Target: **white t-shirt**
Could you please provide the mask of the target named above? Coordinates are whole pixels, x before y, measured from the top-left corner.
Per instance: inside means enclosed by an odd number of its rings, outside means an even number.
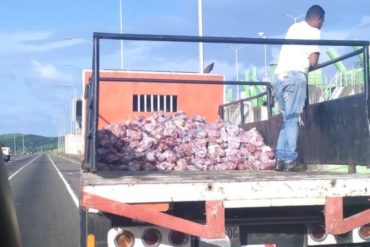
[[[307,74],[309,67],[309,55],[313,53],[319,52],[319,45],[283,45],[281,49],[277,67],[276,68],[275,73],[280,73],[290,71],[298,71]],[[320,29],[310,26],[306,21],[302,21],[294,24],[287,30],[286,39],[296,39],[319,40],[320,38]]]

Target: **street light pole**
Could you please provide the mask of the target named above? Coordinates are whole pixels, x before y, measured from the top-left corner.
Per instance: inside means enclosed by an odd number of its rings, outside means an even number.
[[[64,152],[65,150],[65,143],[66,127],[66,118],[67,117],[63,116],[63,120],[62,133],[62,153],[66,153]]]
[[[13,139],[14,143],[13,142],[14,145],[14,154],[16,154],[16,144],[15,133],[13,133],[13,137],[14,141]]]
[[[73,111],[72,109],[73,105],[72,100],[73,102],[73,97],[72,99],[69,97],[59,94],[61,95],[55,95],[59,98],[61,98],[63,99],[59,101],[62,102],[63,102],[63,108],[61,108],[63,112],[63,115],[65,115],[68,117],[64,117],[65,125],[66,126],[65,129],[66,133],[68,131],[72,134],[73,134],[74,126],[73,128],[74,123],[73,118]],[[64,105],[65,100],[69,101],[68,102],[67,111],[66,110],[64,107],[66,107],[66,105]],[[68,128],[69,125],[69,130]]]
[[[239,68],[238,63],[238,49],[235,49],[235,67],[236,77],[236,81],[239,81],[239,70],[238,66]],[[238,95],[239,95],[239,91],[238,93],[239,90],[237,90]],[[238,89],[238,87],[236,88]]]
[[[267,80],[267,76],[268,78],[267,73],[267,46],[268,45],[264,44],[264,80]],[[266,37],[265,33],[263,32],[259,32],[258,34],[260,38],[261,38],[265,39]]]
[[[123,21],[122,6],[122,0],[119,1],[120,5],[119,3],[120,13],[120,31],[122,35],[123,33]],[[121,50],[120,48],[121,56],[121,70],[123,70],[123,40],[121,40]]]
[[[58,152],[63,153],[64,153],[65,147],[65,143],[66,127],[67,123],[66,125],[67,120],[66,117],[66,113],[64,109],[60,107],[62,114],[57,117],[58,125]]]
[[[22,142],[23,150],[23,154],[25,154],[25,150],[24,137],[24,133],[22,133]]]
[[[198,0],[198,33],[201,38],[203,35],[202,11],[202,0]],[[204,46],[203,42],[199,42],[199,73],[203,73],[204,67]]]
[[[235,53],[235,69],[236,77],[236,81],[239,82],[239,69],[238,58],[238,54],[239,50],[240,50],[246,47],[246,45],[236,48],[229,46],[229,48],[233,49]],[[240,91],[239,87],[241,86],[237,85],[236,89],[237,93],[237,100],[239,100],[240,96]]]
[[[91,45],[94,45],[92,44],[94,43],[89,40],[81,38],[69,37],[65,37],[66,40],[75,40],[87,43]]]
[[[301,18],[305,16],[304,14],[299,16],[293,16],[287,13],[283,12],[281,12],[281,14],[290,18],[294,20],[294,23],[297,23],[297,21],[300,17]]]
[[[73,90],[74,98],[77,98],[77,91],[76,87],[73,83],[69,84],[60,83],[56,84],[63,87],[71,87]]]
[[[59,154],[60,150],[60,127],[59,125],[58,125],[57,129],[58,127],[57,132],[57,149]]]

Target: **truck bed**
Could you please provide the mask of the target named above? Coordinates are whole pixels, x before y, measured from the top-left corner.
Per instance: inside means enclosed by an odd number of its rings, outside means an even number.
[[[308,205],[324,205],[326,197],[341,197],[370,196],[370,174],[348,174],[313,172],[294,173],[270,171],[236,171],[184,171],[180,172],[148,171],[133,172],[109,171],[100,171],[96,173],[83,173],[81,182],[83,192],[124,203],[151,203],[189,201],[206,201],[217,200],[224,201],[224,208],[289,206]]]

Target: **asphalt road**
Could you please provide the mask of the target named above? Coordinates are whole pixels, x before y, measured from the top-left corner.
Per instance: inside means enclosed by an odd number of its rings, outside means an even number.
[[[79,211],[78,206],[79,184],[80,172],[78,163],[64,158],[60,156],[47,154],[33,154],[33,155],[14,157],[10,162],[6,163],[10,185],[15,205],[23,243],[23,247],[70,247],[79,246]]]

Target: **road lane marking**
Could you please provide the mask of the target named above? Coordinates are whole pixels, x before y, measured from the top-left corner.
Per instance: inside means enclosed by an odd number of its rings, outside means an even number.
[[[41,155],[37,155],[37,156],[25,165],[19,169],[14,173],[10,176],[8,178],[9,181],[17,174],[27,166],[32,163],[35,159],[39,157]]]
[[[76,161],[62,156],[60,155],[55,155],[57,156],[68,161],[75,163],[79,165],[81,165],[81,162]]]
[[[68,192],[72,198],[72,199],[75,204],[78,209],[79,207],[79,201],[77,197],[74,193],[70,186],[65,179],[62,174],[57,167],[54,162],[49,155],[47,155],[49,159],[58,173],[64,184],[67,189]]]

